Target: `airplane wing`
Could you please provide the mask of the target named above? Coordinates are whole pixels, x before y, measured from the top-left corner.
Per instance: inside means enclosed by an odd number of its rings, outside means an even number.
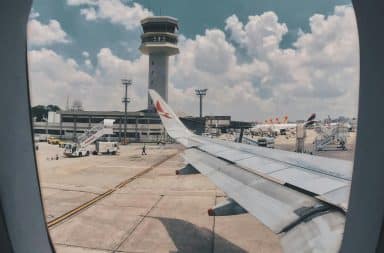
[[[154,102],[163,124],[170,136],[186,147],[184,154],[186,161],[211,180],[233,200],[274,232],[280,236],[282,246],[285,252],[337,252],[341,244],[345,221],[345,215],[348,209],[348,203],[352,171],[352,162],[265,148],[238,143],[224,141],[195,135],[184,126],[173,111],[154,90],[149,90],[150,95]]]

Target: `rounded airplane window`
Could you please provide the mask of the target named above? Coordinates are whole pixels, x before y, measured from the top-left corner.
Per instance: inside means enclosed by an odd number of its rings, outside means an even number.
[[[249,252],[255,249],[268,252],[296,252],[320,248],[327,252],[337,252],[341,243],[348,204],[356,137],[359,75],[359,43],[354,10],[350,1],[340,0],[325,3],[313,0],[304,2],[296,0],[277,4],[266,1],[233,0],[219,4],[184,0],[178,1],[70,0],[60,1],[35,0],[28,22],[28,64],[34,137],[45,216],[54,245],[59,252],[78,248],[128,252],[178,251],[183,252],[210,251]],[[302,236],[303,231],[311,231],[309,238]]]

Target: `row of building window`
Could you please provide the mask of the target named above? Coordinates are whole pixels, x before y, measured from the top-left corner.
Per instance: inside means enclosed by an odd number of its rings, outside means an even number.
[[[65,131],[63,129],[60,134],[60,130],[55,130],[51,129],[45,130],[47,129],[34,129],[34,133],[37,134],[41,134],[58,135],[65,135],[65,133],[73,134],[72,133],[74,132],[70,130]],[[131,138],[135,137],[140,133],[132,132],[127,132],[127,137]],[[120,135],[123,136],[125,132],[115,133],[109,136],[114,137],[119,137]],[[157,136],[163,134],[160,132],[152,132],[148,134],[151,135]],[[83,133],[85,131],[76,131],[76,132],[78,135]],[[145,132],[142,132],[141,135],[149,135]]]
[[[90,123],[95,124],[104,122],[103,121],[103,120],[99,118],[90,118],[92,119],[86,118],[69,118],[63,117],[62,120],[62,122],[69,123],[74,123],[75,121],[78,123]],[[139,124],[161,124],[161,120],[159,119],[138,119],[137,122]],[[136,119],[128,118],[127,120],[127,124],[136,124]],[[124,124],[124,119],[116,119],[114,123],[115,124]]]
[[[177,38],[164,35],[157,35],[155,36],[151,36],[143,37],[142,40],[143,43],[150,42],[167,42],[175,44],[177,44],[178,41]]]

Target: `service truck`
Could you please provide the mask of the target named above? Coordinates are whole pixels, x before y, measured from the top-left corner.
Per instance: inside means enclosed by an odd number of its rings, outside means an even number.
[[[64,155],[67,157],[80,157],[89,155],[91,151],[91,145],[101,137],[105,135],[109,135],[113,134],[113,127],[114,119],[104,119],[101,123],[86,131],[81,135],[77,138],[77,142],[68,144],[65,145]]]
[[[76,143],[69,143],[65,145],[64,152],[64,156],[69,157],[78,157],[87,156],[91,153],[90,152],[87,148],[88,147],[83,147],[80,145]]]
[[[117,142],[105,142],[100,141],[96,142],[96,148],[94,152],[94,154],[108,154],[115,155],[117,154],[119,150],[119,146]]]

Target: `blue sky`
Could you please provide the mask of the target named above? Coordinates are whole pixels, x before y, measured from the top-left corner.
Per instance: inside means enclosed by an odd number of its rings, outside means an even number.
[[[350,13],[351,7],[350,0],[324,1],[312,0],[304,1],[232,0],[221,1],[153,0],[130,1],[118,0],[71,0],[61,1],[35,0],[33,4],[34,22],[30,38],[35,36],[36,40],[30,39],[29,48],[36,66],[30,66],[32,85],[32,89],[39,90],[57,86],[59,95],[43,96],[37,92],[33,92],[32,102],[41,103],[57,103],[63,106],[66,96],[83,98],[85,109],[121,109],[119,102],[113,102],[121,92],[120,87],[108,85],[108,81],[117,82],[122,75],[131,75],[140,87],[131,91],[132,95],[137,97],[132,104],[132,109],[139,109],[145,106],[146,71],[146,61],[138,51],[140,31],[138,18],[152,13],[173,16],[179,18],[181,38],[180,48],[186,50],[173,60],[174,69],[170,74],[170,81],[174,95],[191,92],[195,87],[185,81],[189,72],[196,72],[194,83],[207,86],[207,82],[215,82],[216,70],[225,71],[226,80],[232,80],[224,87],[237,90],[240,94],[248,89],[257,94],[256,98],[248,99],[249,105],[231,106],[236,98],[220,101],[220,92],[211,96],[207,105],[207,114],[237,114],[247,108],[257,106],[261,110],[255,113],[248,109],[250,119],[262,118],[272,114],[277,116],[288,114],[295,118],[300,118],[310,110],[319,111],[323,114],[337,116],[343,114],[354,116],[356,109],[347,109],[331,106],[333,111],[327,112],[322,104],[333,98],[330,104],[339,105],[349,99],[346,107],[356,107],[357,83],[358,76],[344,80],[338,73],[327,73],[329,68],[324,69],[324,73],[313,66],[304,73],[291,74],[299,71],[303,64],[323,64],[318,55],[310,60],[306,54],[309,48],[315,54],[313,38],[319,38],[319,50],[330,50],[336,53],[341,52],[330,65],[337,64],[346,74],[357,71],[358,66],[345,66],[349,59],[358,59],[357,42],[351,44],[352,50],[345,52],[343,41],[351,30],[339,35],[336,29],[344,26],[353,31],[353,20]],[[224,44],[216,53],[217,59],[225,59],[230,65],[221,67],[221,63],[212,62],[217,68],[203,67],[212,60],[199,57],[199,53],[203,52],[210,42],[218,40]],[[46,68],[50,60],[58,62],[81,79],[70,80]],[[195,98],[186,98],[169,102],[187,114],[197,113],[189,110],[188,103],[195,103]],[[254,45],[265,40],[251,34],[255,31],[265,38],[278,41],[271,47],[259,49]],[[46,42],[37,38],[39,31],[53,27],[52,37],[59,34],[57,38],[49,37]],[[314,104],[311,108],[299,109],[291,105],[310,102]],[[317,80],[318,76],[330,76],[328,85],[322,85],[324,79]],[[325,39],[330,41],[324,41],[315,29],[329,29],[323,31]],[[105,89],[111,90],[111,98],[105,98]],[[289,62],[301,62],[295,70]],[[282,59],[287,59],[287,67],[278,62]],[[94,100],[84,98],[84,94],[95,96]],[[248,73],[246,78],[237,78],[242,73]],[[345,88],[345,82],[356,82]],[[281,73],[281,77],[270,76],[274,73]],[[59,27],[49,23],[55,19]],[[73,91],[76,86],[80,87],[78,93]],[[344,95],[352,88],[353,94]],[[48,77],[41,74],[46,69]],[[261,24],[268,28],[260,30]],[[190,52],[195,53],[191,61]],[[231,73],[234,68],[240,72]],[[116,66],[106,66],[106,62]],[[275,91],[281,87],[282,93]],[[335,6],[343,7],[336,11]],[[277,58],[276,53],[281,55]]]
[[[224,29],[225,23],[225,19],[233,14],[237,15],[241,21],[246,22],[249,15],[254,15],[261,14],[266,11],[274,11],[278,16],[280,21],[286,23],[289,31],[285,36],[281,44],[282,48],[290,47],[292,43],[297,37],[297,32],[301,29],[307,32],[309,28],[308,20],[314,13],[331,14],[336,5],[351,4],[349,0],[306,0],[304,5],[302,0],[292,0],[288,1],[282,0],[273,1],[269,0],[236,0],[214,1],[196,0],[192,1],[188,0],[141,0],[135,2],[140,3],[143,7],[147,8],[157,15],[166,15],[177,17],[180,23],[180,32],[186,36],[192,38],[199,34],[203,34],[206,28],[217,28]],[[89,51],[91,55],[95,55],[99,49],[107,46],[122,57],[136,57],[140,53],[136,50],[128,52],[127,47],[134,49],[138,47],[139,43],[137,30],[128,32],[121,26],[112,24],[107,21],[92,23],[86,21],[78,12],[83,6],[68,6],[66,1],[35,0],[33,4],[33,9],[40,14],[39,20],[47,22],[51,19],[55,19],[59,21],[62,27],[68,34],[73,39],[73,43],[69,45],[56,45],[52,48],[74,58],[78,58],[84,50]],[[128,3],[133,1],[122,1]]]

